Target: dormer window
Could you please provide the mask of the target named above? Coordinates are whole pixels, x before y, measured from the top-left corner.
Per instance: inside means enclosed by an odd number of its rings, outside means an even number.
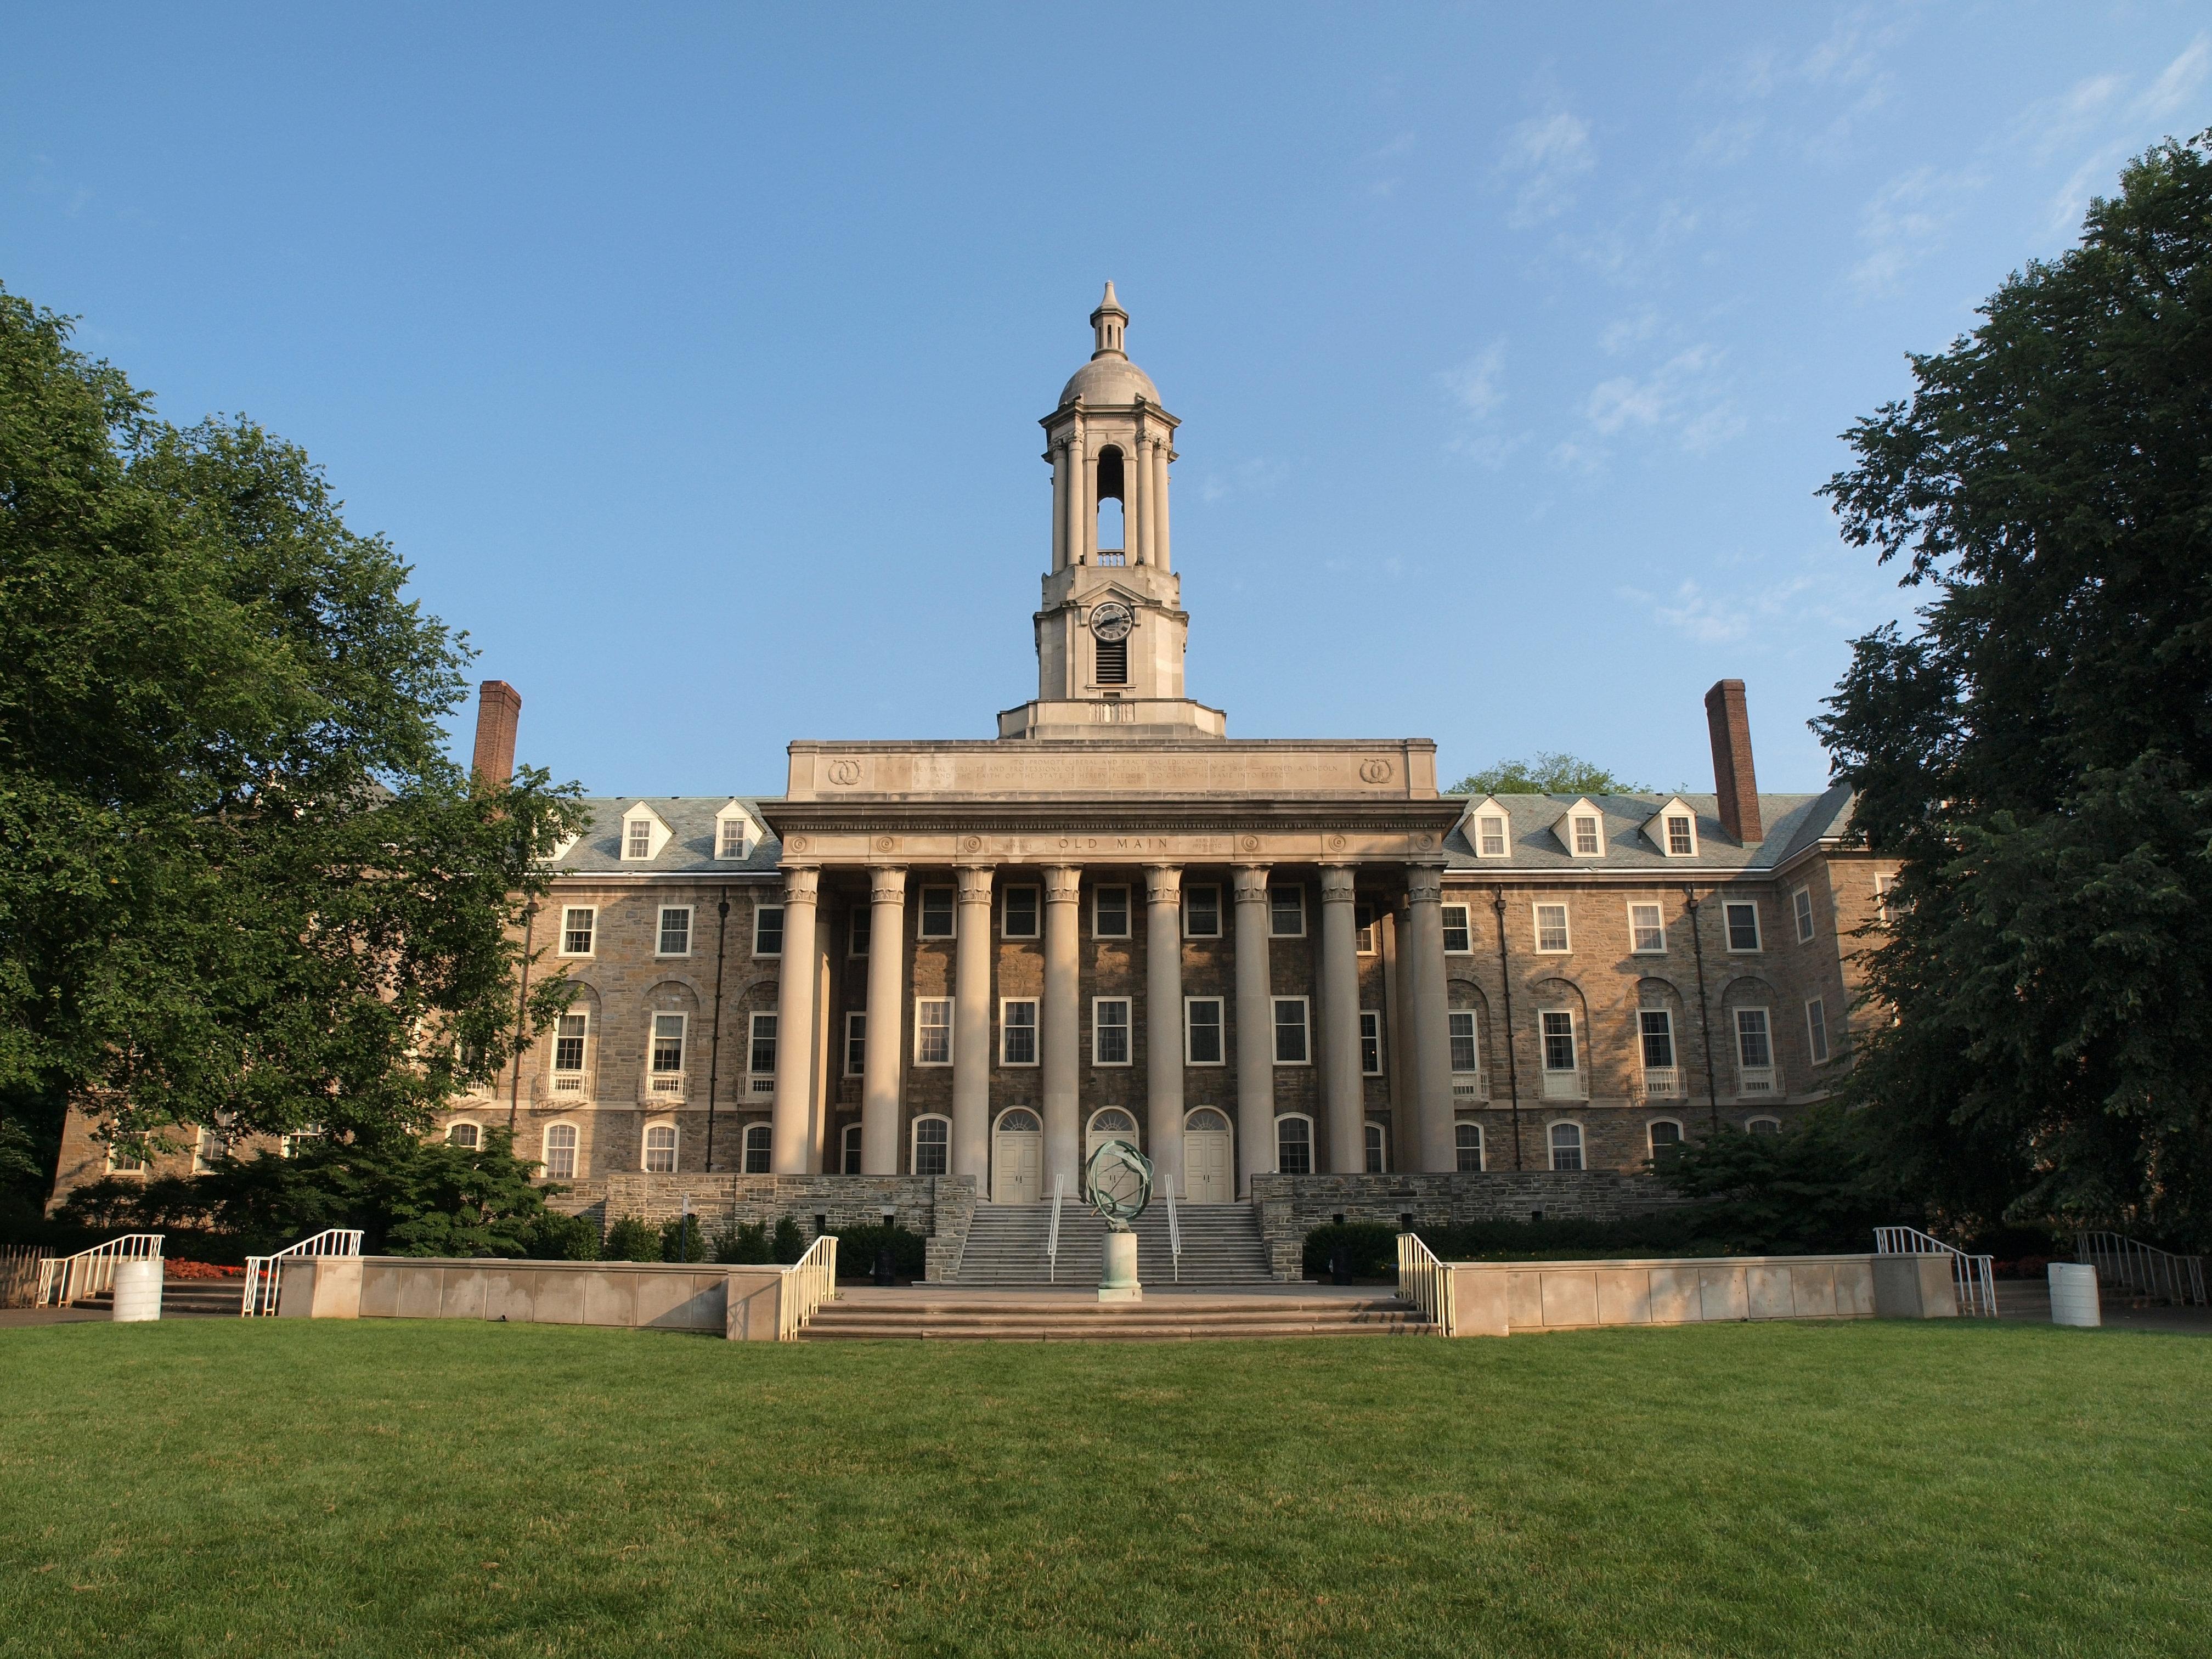
[[[645,818],[632,818],[626,824],[623,855],[624,860],[646,860],[651,856],[652,822]]]
[[[1577,859],[1598,858],[1605,856],[1607,839],[1602,812],[1592,801],[1586,798],[1573,802],[1553,826],[1555,835],[1564,849]]]
[[[1577,815],[1573,820],[1574,852],[1578,855],[1596,855],[1601,851],[1600,820],[1593,815]]]
[[[1678,797],[1665,801],[1644,824],[1644,834],[1660,852],[1670,858],[1690,858],[1698,854],[1696,815],[1688,803]]]
[[[1479,854],[1484,857],[1503,857],[1506,855],[1507,845],[1506,820],[1501,816],[1484,816],[1478,820],[1480,842]]]
[[[1669,814],[1665,818],[1668,854],[1671,856],[1687,856],[1694,852],[1692,817],[1686,814]]]
[[[623,811],[620,854],[623,862],[646,861],[658,857],[665,850],[672,835],[663,817],[647,802],[640,799]]]
[[[740,818],[727,818],[720,823],[718,856],[725,860],[743,860],[746,855],[745,821]]]
[[[1484,798],[1468,807],[1460,824],[1468,843],[1480,859],[1501,859],[1508,857],[1511,843],[1510,823],[1506,811],[1492,798]]]

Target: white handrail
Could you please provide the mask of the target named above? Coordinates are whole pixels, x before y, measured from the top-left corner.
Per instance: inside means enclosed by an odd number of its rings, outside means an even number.
[[[1055,1172],[1054,1190],[1047,1244],[1048,1283],[1056,1282],[1056,1257],[1060,1225],[1061,1208],[1066,1189],[1066,1171]]]
[[[40,1279],[33,1306],[56,1305],[64,1307],[112,1288],[116,1262],[127,1260],[161,1259],[165,1234],[134,1232],[63,1258],[47,1258],[40,1263]]]
[[[292,1257],[358,1257],[364,1232],[358,1229],[327,1229],[268,1255],[250,1255],[246,1261],[240,1311],[242,1317],[272,1316],[277,1311],[278,1274],[274,1264],[279,1260]]]
[[[822,1304],[836,1297],[837,1237],[825,1233],[816,1239],[797,1262],[783,1268],[783,1294],[779,1297],[779,1340],[793,1340]]]
[[[1446,1337],[1455,1334],[1449,1267],[1434,1255],[1415,1233],[1403,1232],[1397,1237],[1399,1296],[1412,1303],[1416,1311]]]
[[[1171,1255],[1171,1262],[1174,1279],[1179,1284],[1180,1275],[1179,1268],[1182,1243],[1174,1189],[1174,1180],[1171,1173],[1163,1173],[1163,1188],[1165,1198]]]
[[[1906,1225],[1875,1228],[1877,1255],[1949,1255],[1960,1313],[1970,1316],[1996,1316],[1992,1255],[1972,1255],[1924,1232]]]
[[[2130,1289],[2183,1304],[2205,1305],[2207,1299],[2203,1257],[2170,1253],[2115,1232],[2083,1231],[2076,1234],[2076,1261],[2094,1267],[2100,1280],[2119,1289]]]

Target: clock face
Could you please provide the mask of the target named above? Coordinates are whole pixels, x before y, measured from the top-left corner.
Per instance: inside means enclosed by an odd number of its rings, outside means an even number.
[[[1110,601],[1094,607],[1090,618],[1090,626],[1096,637],[1105,641],[1117,641],[1127,638],[1133,626],[1133,614],[1128,606],[1121,603]]]

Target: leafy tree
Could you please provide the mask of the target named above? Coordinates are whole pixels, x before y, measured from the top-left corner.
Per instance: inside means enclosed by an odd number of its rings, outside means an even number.
[[[603,1249],[603,1260],[655,1263],[662,1260],[661,1233],[638,1216],[624,1216],[613,1222],[606,1230]]]
[[[2092,204],[2077,247],[2008,279],[1982,309],[1984,322],[1944,352],[1911,359],[1917,389],[1846,434],[1857,463],[1826,486],[1850,541],[1902,562],[1903,582],[1931,592],[1909,633],[1892,624],[1863,637],[1818,730],[1838,777],[1860,791],[1855,823],[1869,846],[1902,861],[1893,919],[1870,958],[1870,989],[1895,1014],[1863,1039],[1850,1093],[1870,1107],[1914,1185],[1963,1222],[2059,1220],[2108,1224],[2185,1241],[2212,1240],[2212,134],[2157,147],[2125,168],[2119,196]]]
[[[71,349],[69,323],[0,290],[0,1113],[49,1146],[58,1112],[73,1099],[112,1121],[116,1141],[142,1150],[173,1125],[211,1124],[238,1134],[319,1128],[371,1139],[420,1130],[458,1090],[499,1073],[519,1033],[543,1030],[568,993],[557,974],[538,975],[519,1023],[514,988],[523,911],[547,890],[540,856],[579,820],[576,792],[526,769],[508,787],[475,782],[445,757],[442,720],[462,696],[467,646],[403,595],[408,570],[383,539],[354,533],[307,455],[242,418],[170,428],[118,370]]]
[[[1835,1108],[1817,1109],[1782,1133],[1754,1135],[1726,1124],[1662,1152],[1652,1164],[1657,1176],[1696,1206],[1682,1218],[1711,1253],[1790,1254],[1869,1249],[1874,1227],[1907,1219],[1896,1190],[1880,1167],[1863,1126]]]
[[[1491,794],[1536,793],[1577,795],[1629,794],[1648,792],[1648,786],[1625,781],[1597,764],[1565,753],[1540,751],[1530,760],[1502,760],[1487,769],[1468,775],[1444,793],[1477,796]]]

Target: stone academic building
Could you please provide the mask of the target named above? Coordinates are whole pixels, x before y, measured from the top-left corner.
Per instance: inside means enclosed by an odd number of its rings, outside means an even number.
[[[1887,866],[1844,842],[1850,794],[1760,795],[1740,681],[1723,680],[1705,698],[1717,776],[1711,795],[1441,795],[1430,739],[1238,740],[1223,712],[1185,696],[1186,625],[1171,544],[1170,479],[1178,423],[1123,348],[1127,318],[1109,286],[1092,319],[1094,349],[1042,422],[1053,484],[1048,564],[1034,621],[1039,684],[983,741],[793,742],[781,795],[595,799],[588,830],[558,852],[553,894],[532,921],[532,942],[578,987],[573,1007],[508,1076],[450,1115],[451,1135],[514,1124],[519,1150],[586,1196],[650,1188],[626,1177],[678,1175],[704,1193],[729,1176],[908,1177],[853,1190],[906,1191],[914,1177],[971,1176],[976,1199],[1012,1206],[1076,1192],[1086,1149],[1107,1137],[1135,1140],[1187,1203],[1237,1204],[1267,1176],[1387,1178],[1313,1182],[1316,1194],[1401,1193],[1407,1178],[1642,1170],[1654,1149],[1716,1121],[1771,1129],[1824,1094],[1850,1052],[1856,933],[1876,916]],[[493,681],[479,713],[477,766],[511,770],[520,697]],[[1100,504],[1120,502],[1123,546],[1100,545]],[[97,1172],[98,1149],[79,1125],[76,1178]]]

